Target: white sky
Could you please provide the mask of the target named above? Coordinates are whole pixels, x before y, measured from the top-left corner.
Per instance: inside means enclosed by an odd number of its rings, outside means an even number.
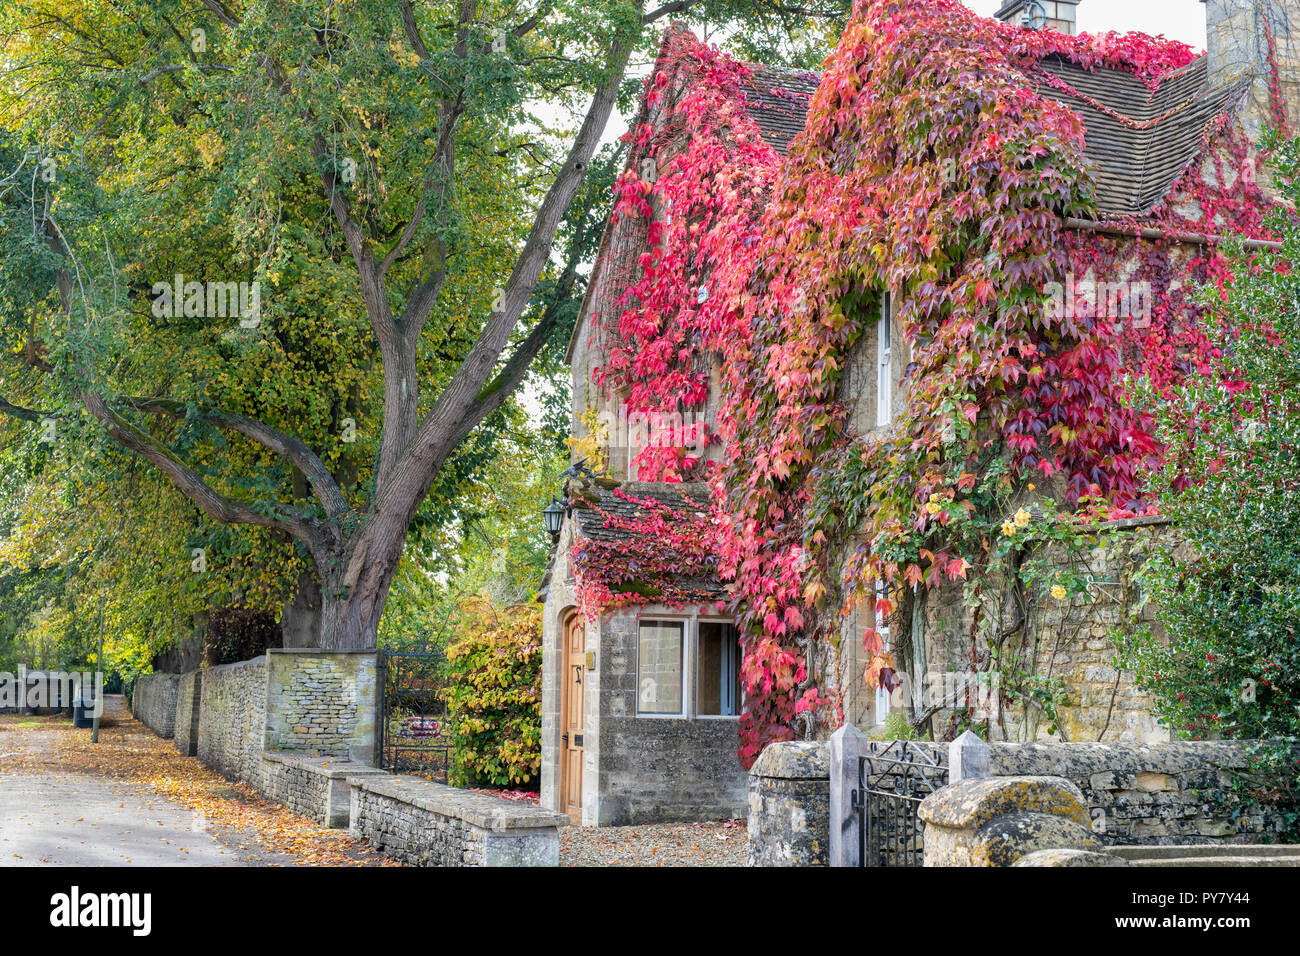
[[[1189,44],[1199,53],[1205,49],[1205,4],[1199,0],[1082,0],[1076,11],[1078,32],[1098,33],[1113,30],[1119,32],[1138,31],[1152,35],[1160,35]],[[962,0],[965,5],[980,15],[991,16],[1003,5],[1002,0]]]

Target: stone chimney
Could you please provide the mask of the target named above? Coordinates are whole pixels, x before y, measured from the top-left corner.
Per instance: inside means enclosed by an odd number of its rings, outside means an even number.
[[[1295,0],[1202,0],[1205,4],[1207,23],[1207,57],[1210,88],[1218,88],[1243,79],[1252,81],[1242,116],[1243,126],[1252,138],[1257,138],[1265,126],[1276,126],[1270,88],[1274,69],[1277,73],[1277,86],[1285,107],[1290,134],[1300,133],[1300,7]]]
[[[1002,7],[995,13],[995,17],[1001,21],[1031,28],[1052,30],[1071,35],[1076,34],[1076,8],[1081,0],[1004,0]]]

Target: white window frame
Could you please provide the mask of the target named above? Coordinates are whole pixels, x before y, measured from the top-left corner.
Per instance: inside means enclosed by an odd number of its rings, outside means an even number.
[[[882,652],[888,652],[890,648],[890,631],[888,618],[878,610],[878,602],[888,596],[888,589],[884,583],[878,581],[875,590],[876,602],[873,606],[875,629],[880,636],[882,644]],[[883,725],[890,711],[891,694],[884,686],[878,686],[875,691],[874,714],[874,721],[877,726]]]
[[[736,714],[698,714],[697,692],[699,657],[699,624],[704,623],[727,624],[737,633],[734,620],[728,617],[711,615],[687,615],[668,613],[647,613],[637,617],[636,646],[634,678],[634,712],[637,719],[655,720],[660,719],[685,720],[738,720],[743,710],[745,694],[743,684],[739,688]],[[683,623],[683,640],[682,709],[675,713],[646,713],[640,711],[640,625],[655,623]],[[741,683],[737,672],[737,683]]]
[[[887,292],[882,296],[880,317],[877,327],[877,378],[876,427],[887,427],[893,421],[892,396],[893,377],[892,372],[892,329],[890,296]]]

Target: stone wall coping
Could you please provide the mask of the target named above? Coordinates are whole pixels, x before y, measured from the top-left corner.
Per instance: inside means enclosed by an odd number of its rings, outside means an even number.
[[[316,757],[282,751],[265,751],[262,756],[266,761],[287,766],[333,779],[351,779],[373,774],[386,776],[388,772],[367,764],[353,762],[342,758]]]
[[[379,653],[377,648],[361,649],[344,649],[334,650],[318,648],[267,648],[267,655],[304,655],[327,656],[358,655],[367,655]]]
[[[1048,776],[967,778],[942,788],[919,803],[918,815],[928,824],[963,830],[977,829],[995,818],[1019,812],[1044,813],[1068,818],[1083,826],[1089,826],[1087,802],[1077,787],[1065,778]]]
[[[1097,523],[1096,527],[1102,530],[1123,530],[1134,528],[1173,525],[1172,519],[1166,515],[1149,515],[1103,521]]]
[[[409,804],[423,810],[464,821],[483,829],[496,831],[567,826],[570,821],[566,815],[487,795],[474,793],[434,782],[388,775],[351,780],[351,787]]]
[[[210,666],[202,669],[204,673],[229,672],[248,667],[265,664],[268,661],[266,655],[262,655],[246,660],[227,664]]]
[[[1181,860],[1194,857],[1207,858],[1235,858],[1251,856],[1279,859],[1292,859],[1300,866],[1300,846],[1280,844],[1242,843],[1224,844],[1190,844],[1167,846],[1117,846],[1107,848],[1107,854],[1130,861],[1169,860]]]
[[[1003,774],[1024,775],[1046,774],[1068,777],[1082,777],[1104,772],[1131,774],[1142,772],[1178,773],[1198,770],[1237,768],[1249,766],[1248,741],[1174,741],[1156,744],[1096,743],[1019,743],[995,742],[990,744],[990,772],[995,775]]]
[[[828,779],[830,771],[829,746],[827,742],[804,741],[780,741],[769,745],[762,753],[749,771],[751,776],[790,779]]]

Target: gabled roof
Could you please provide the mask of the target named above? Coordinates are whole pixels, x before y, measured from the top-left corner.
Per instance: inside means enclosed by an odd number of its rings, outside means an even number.
[[[756,64],[748,64],[750,75],[749,87],[746,91],[745,110],[758,126],[765,142],[781,154],[785,154],[791,141],[804,127],[809,103],[820,82],[820,73]]]
[[[599,479],[572,483],[569,489],[576,538],[587,538],[603,544],[621,544],[642,539],[658,544],[652,536],[644,534],[635,527],[636,523],[666,509],[682,519],[700,521],[708,519],[711,498],[708,485],[704,483],[617,482]],[[640,585],[644,596],[653,593],[643,589],[649,586],[654,594],[673,604],[704,604],[725,600],[727,593],[725,584],[714,574],[681,574],[664,576],[650,571]]]
[[[1210,90],[1205,56],[1164,78],[1154,91],[1131,73],[1107,68],[1088,70],[1055,56],[1040,62],[1043,72],[1057,79],[1040,82],[1036,92],[1072,109],[1080,116],[1086,131],[1085,152],[1096,187],[1096,201],[1102,218],[1143,216],[1168,195],[1180,173],[1201,154],[1207,128],[1244,88],[1242,84]]]
[[[707,517],[710,507],[710,494],[707,484],[700,482],[687,483],[587,481],[571,486],[571,499],[577,534],[603,542],[625,540],[635,536],[635,532],[624,528],[607,526],[607,518],[611,516],[618,519],[638,519],[648,514],[651,508],[663,507],[675,512],[699,518]],[[649,507],[627,498],[652,501]],[[616,489],[625,493],[616,495]]]
[[[1209,88],[1205,56],[1163,78],[1154,91],[1131,72],[1101,67],[1091,71],[1055,55],[1039,62],[1043,75],[1033,79],[1035,92],[1073,109],[1085,126],[1085,154],[1096,189],[1097,212],[1104,219],[1145,215],[1168,195],[1180,173],[1200,154],[1206,129],[1243,90],[1245,82],[1215,90]],[[821,78],[815,73],[752,65],[754,96],[745,106],[769,144],[784,154],[794,136],[803,128],[810,99]]]

